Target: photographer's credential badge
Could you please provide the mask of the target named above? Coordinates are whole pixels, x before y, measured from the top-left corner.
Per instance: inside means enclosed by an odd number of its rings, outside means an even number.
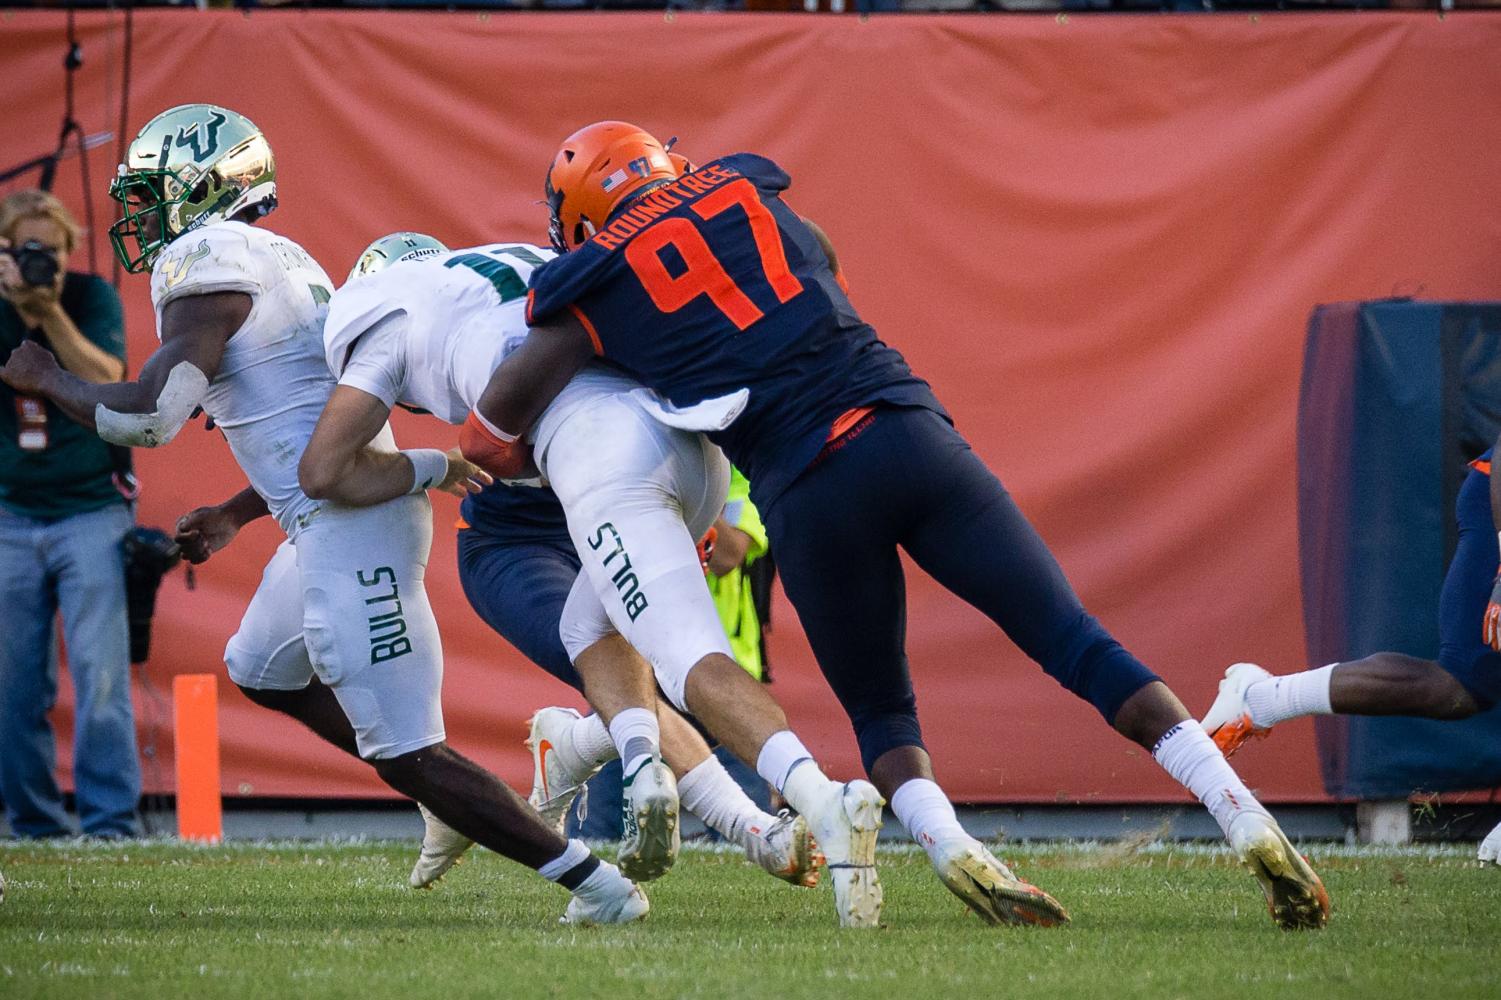
[[[22,451],[29,452],[43,452],[48,446],[47,416],[44,401],[40,398],[24,396],[16,396],[15,400],[18,422],[18,444]]]

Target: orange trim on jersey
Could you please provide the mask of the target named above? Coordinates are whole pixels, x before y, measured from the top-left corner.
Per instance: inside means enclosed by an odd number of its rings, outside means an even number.
[[[848,296],[850,292],[849,283],[842,269],[834,272],[834,277],[841,290]]]
[[[604,354],[601,341],[594,325],[576,304],[570,304],[568,308],[580,322],[585,329],[591,341],[595,353],[600,356]]]
[[[1487,476],[1491,475],[1491,462],[1478,459],[1470,462],[1470,467],[1478,471]]]
[[[455,529],[460,531],[470,529],[472,526],[460,515],[456,520],[454,525]]]
[[[873,412],[874,406],[861,406],[849,410],[842,414],[834,421],[826,442],[831,442],[842,436],[863,418]]]
[[[535,296],[535,289],[528,289],[526,295],[526,304],[525,317],[529,326],[533,323],[533,312]]]

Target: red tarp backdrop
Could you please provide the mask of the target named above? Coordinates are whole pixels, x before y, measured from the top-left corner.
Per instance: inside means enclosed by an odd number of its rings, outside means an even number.
[[[1314,303],[1407,293],[1447,299],[1501,298],[1501,16],[1412,14],[1028,17],[840,17],[695,15],[147,11],[136,15],[128,132],[179,102],[219,101],[261,125],[278,155],[282,207],[269,221],[342,277],[365,242],[395,228],[429,231],[453,245],[545,238],[540,181],[556,142],[584,122],[619,116],[670,136],[696,161],[747,148],[772,156],[792,173],[791,202],[832,234],[862,313],[926,376],[1050,543],[1089,606],[1200,712],[1227,662],[1251,658],[1282,672],[1304,665],[1296,560],[1294,429],[1304,320]],[[1017,653],[987,620],[912,570],[908,643],[924,722],[942,781],[957,798],[976,801],[1091,802],[1183,799],[1153,765]],[[445,704],[450,740],[520,786],[529,778],[522,722],[537,705],[580,702],[486,630],[469,609],[455,579],[451,500],[437,498],[439,530],[428,580],[447,646]],[[228,794],[354,796],[386,794],[371,773],[225,685],[221,685],[224,791]],[[195,593],[175,573],[160,596],[149,679],[160,692],[176,672],[213,670],[278,536],[268,521],[200,571]],[[63,14],[9,11],[0,16],[0,167],[50,149],[62,110]],[[140,519],[159,526],[244,484],[219,435],[192,428],[163,451],[137,454],[146,488]],[[848,727],[817,672],[789,606],[779,602],[772,650],[777,694],[806,740],[843,776],[859,767]],[[78,15],[86,62],[78,84],[78,117],[89,133],[118,128],[123,14]],[[1321,799],[1309,724],[1295,724],[1237,758],[1250,783],[1278,802]],[[133,371],[154,346],[147,279],[125,279]],[[396,430],[407,446],[448,444],[454,434],[430,420],[400,416]],[[56,189],[81,214],[80,167],[68,161]],[[114,163],[112,146],[91,159],[96,204]],[[165,726],[166,713],[138,690],[143,725]],[[147,768],[152,787],[166,787],[170,735],[160,769]]]

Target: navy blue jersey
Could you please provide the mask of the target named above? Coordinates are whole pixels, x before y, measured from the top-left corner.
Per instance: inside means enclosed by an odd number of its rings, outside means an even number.
[[[709,434],[752,482],[753,500],[764,509],[809,465],[826,441],[836,419],[854,408],[882,403],[944,411],[925,382],[861,320],[840,287],[815,235],[779,197],[791,181],[775,163],[754,154],[735,154],[710,163],[633,202],[582,247],[546,263],[532,273],[528,317],[533,324],[570,310],[589,332],[597,351],[681,408],[748,388],[747,407],[727,429]]]
[[[477,531],[503,539],[515,541],[560,541],[571,546],[565,514],[560,502],[551,489],[523,486],[512,486],[498,482],[465,498],[461,506],[461,516],[464,522]]]

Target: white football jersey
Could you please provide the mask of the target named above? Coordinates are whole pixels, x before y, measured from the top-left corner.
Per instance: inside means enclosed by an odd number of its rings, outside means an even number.
[[[178,237],[158,258],[152,272],[152,294],[160,339],[162,312],[173,299],[228,290],[250,294],[254,306],[240,329],[229,339],[218,370],[202,406],[221,430],[252,487],[264,498],[273,516],[290,537],[318,505],[305,496],[298,485],[297,465],[334,384],[324,359],[322,330],[333,286],[325,272],[299,245],[270,231],[237,222],[219,222]],[[377,439],[377,446],[395,448],[387,427]]]
[[[390,406],[400,403],[425,410],[451,424],[462,424],[477,402],[497,366],[526,338],[525,297],[529,274],[555,253],[527,244],[492,244],[400,263],[347,284],[334,295],[324,333],[329,368],[339,373],[339,383],[369,392]],[[541,463],[553,431],[575,407],[603,395],[633,391],[640,384],[603,364],[592,363],[576,375],[549,406],[528,434]]]

